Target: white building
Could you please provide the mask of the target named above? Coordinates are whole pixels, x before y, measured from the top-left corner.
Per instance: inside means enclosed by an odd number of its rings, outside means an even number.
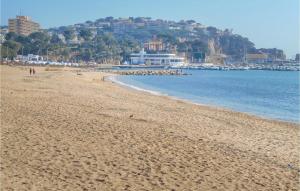
[[[17,55],[17,60],[24,61],[42,61],[43,59],[43,57],[38,55],[28,54],[27,56],[23,55]]]
[[[150,65],[185,65],[185,58],[176,56],[175,54],[163,54],[159,53],[155,54],[148,54],[143,50],[139,53],[135,53],[130,55],[130,64],[137,65],[141,64]]]

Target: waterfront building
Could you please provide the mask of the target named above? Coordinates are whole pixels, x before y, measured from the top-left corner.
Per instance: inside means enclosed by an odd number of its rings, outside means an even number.
[[[43,57],[38,55],[30,54],[27,55],[27,60],[30,61],[36,61],[43,60]]]
[[[185,65],[185,58],[176,56],[176,54],[159,54],[161,53],[153,54],[148,54],[143,50],[139,53],[135,53],[130,55],[130,64],[137,65],[143,64],[146,65],[163,65],[167,66],[178,65]]]
[[[227,55],[219,53],[215,53],[215,54],[210,55],[206,57],[204,53],[203,57],[204,55],[204,61],[202,58],[202,62],[203,61],[216,64],[224,64],[226,63]]]
[[[268,62],[268,55],[263,53],[257,53],[255,54],[248,54],[246,55],[246,59],[248,63],[264,63]]]
[[[300,53],[296,54],[295,59],[295,61],[300,62],[300,54],[298,54]]]
[[[45,59],[41,56],[32,54],[28,54],[27,56],[25,55],[17,55],[16,59],[24,62],[27,61],[41,61]]]
[[[23,35],[26,36],[34,32],[36,32],[40,30],[40,25],[37,23],[31,20],[30,17],[26,16],[18,16],[14,19],[9,19],[8,22],[9,27],[9,32],[13,32],[19,35]]]

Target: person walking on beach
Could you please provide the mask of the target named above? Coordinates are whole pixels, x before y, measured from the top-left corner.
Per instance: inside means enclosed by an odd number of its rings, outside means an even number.
[[[33,67],[32,72],[34,76],[35,74],[35,69]]]
[[[32,68],[31,67],[29,71],[30,73],[30,77],[32,73]]]

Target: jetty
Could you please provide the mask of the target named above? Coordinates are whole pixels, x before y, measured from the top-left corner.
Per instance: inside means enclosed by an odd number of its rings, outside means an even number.
[[[181,71],[183,70],[111,70],[107,72],[120,75],[186,75],[188,74]]]

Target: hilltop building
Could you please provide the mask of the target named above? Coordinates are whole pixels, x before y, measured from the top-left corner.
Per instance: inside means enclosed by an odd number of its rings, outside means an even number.
[[[40,25],[37,23],[31,20],[31,18],[27,16],[18,16],[14,19],[9,19],[8,21],[9,27],[9,32],[13,32],[19,35],[23,35],[26,36],[34,32],[36,32],[40,30]]]

